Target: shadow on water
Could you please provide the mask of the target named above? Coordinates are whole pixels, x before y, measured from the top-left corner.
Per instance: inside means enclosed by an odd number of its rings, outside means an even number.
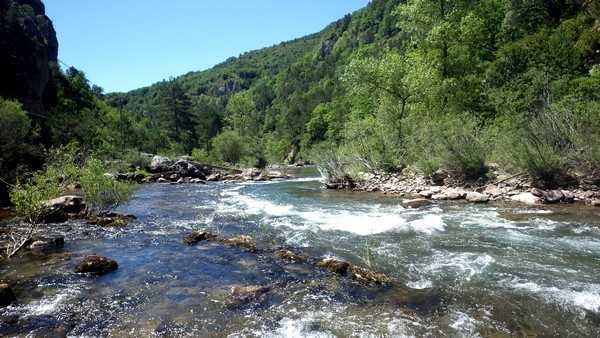
[[[529,209],[506,205],[475,206],[456,203],[441,204],[420,210],[405,210],[399,206],[399,199],[378,194],[359,194],[322,190],[317,178],[306,177],[284,182],[189,185],[145,185],[121,211],[139,217],[125,228],[101,228],[76,222],[54,226],[50,232],[65,235],[66,244],[63,250],[44,255],[27,254],[0,266],[2,279],[12,284],[19,302],[0,311],[0,334],[134,336],[146,335],[333,336],[392,335],[437,336],[597,336],[600,305],[600,281],[596,275],[600,260],[600,235],[596,211],[580,207]],[[312,262],[290,263],[275,257],[268,248],[284,246],[315,258],[331,255],[384,272],[396,281],[388,286],[365,286],[349,278],[316,268]],[[245,234],[255,237],[260,251],[256,253],[215,241],[186,246],[181,238],[193,229],[208,228],[222,236]],[[94,253],[118,260],[119,270],[96,278],[74,274],[73,268],[83,256]],[[242,302],[231,302],[232,287],[251,285],[262,286],[269,290]]]

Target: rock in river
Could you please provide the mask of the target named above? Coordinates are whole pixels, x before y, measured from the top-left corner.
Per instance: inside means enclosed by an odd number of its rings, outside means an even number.
[[[473,203],[487,203],[489,200],[490,199],[488,195],[476,192],[468,192],[466,195],[466,200]]]
[[[306,258],[297,254],[292,251],[285,249],[280,249],[275,252],[275,256],[276,256],[287,261],[294,262],[303,262],[307,259]]]
[[[15,301],[16,299],[14,294],[11,288],[8,284],[4,283],[0,283],[0,307],[4,307],[9,305]]]
[[[540,204],[541,204],[542,200],[541,198],[534,195],[533,193],[529,192],[525,192],[513,196],[512,195],[511,200],[531,205]]]
[[[53,238],[45,238],[41,237],[33,239],[31,244],[29,245],[29,249],[35,251],[41,251],[54,250],[63,248],[64,244],[64,236],[58,236]]]
[[[349,263],[332,257],[329,257],[324,259],[316,264],[320,267],[325,268],[335,273],[344,275],[347,272],[350,265]]]
[[[236,286],[232,288],[230,297],[226,303],[233,304],[240,304],[258,300],[264,295],[271,290],[271,287],[269,286],[249,285],[251,286]]]
[[[174,162],[170,159],[166,157],[157,155],[152,158],[150,165],[150,168],[151,172],[162,172],[171,170],[171,169],[174,164]]]
[[[407,199],[403,200],[401,204],[405,208],[419,208],[432,204],[430,200],[422,198],[418,198],[416,199]]]
[[[390,279],[385,274],[360,267],[356,266],[351,266],[350,271],[352,278],[364,284],[375,284],[379,285],[384,284],[390,282]]]
[[[236,236],[223,240],[223,242],[227,244],[245,248],[252,252],[253,252],[257,251],[256,242],[252,237],[245,235],[238,235],[240,236]]]
[[[87,256],[76,266],[75,271],[77,273],[88,273],[96,275],[102,275],[114,271],[118,269],[118,263],[115,261],[105,257],[96,255]]]
[[[207,231],[197,230],[199,231],[194,231],[183,238],[183,242],[188,245],[192,245],[202,241],[215,239],[217,236]]]

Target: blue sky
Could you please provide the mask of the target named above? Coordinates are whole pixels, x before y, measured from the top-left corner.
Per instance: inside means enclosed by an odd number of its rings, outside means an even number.
[[[202,70],[247,51],[268,46],[319,31],[333,21],[366,5],[369,0],[161,0],[45,0],[47,15],[53,20],[59,41],[59,59],[84,71],[93,83],[101,86],[108,92],[129,90],[148,85],[166,78],[197,70]]]

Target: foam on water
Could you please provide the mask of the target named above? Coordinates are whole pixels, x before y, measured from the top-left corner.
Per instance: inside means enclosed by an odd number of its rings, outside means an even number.
[[[486,254],[466,253],[454,253],[438,251],[434,253],[428,263],[411,264],[410,269],[419,276],[419,279],[411,284],[414,286],[429,285],[429,278],[433,278],[442,275],[450,276],[458,280],[470,281],[474,277],[483,273],[496,260],[491,256]]]
[[[586,284],[577,289],[569,288],[561,288],[554,286],[543,286],[531,281],[527,282],[515,280],[504,281],[505,285],[517,290],[539,295],[548,301],[557,303],[567,307],[574,307],[598,313],[600,312],[600,285],[596,284]]]

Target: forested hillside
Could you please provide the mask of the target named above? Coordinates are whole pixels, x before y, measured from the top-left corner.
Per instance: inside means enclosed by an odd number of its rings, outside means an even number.
[[[135,123],[131,123],[131,145],[148,151],[195,152],[200,156],[210,155],[213,159],[251,164],[309,159],[314,152],[324,161],[359,164],[363,168],[391,170],[413,164],[427,174],[442,166],[461,175],[477,177],[485,174],[487,162],[500,162],[508,168],[527,171],[545,181],[555,180],[569,168],[590,172],[597,168],[599,157],[600,34],[599,5],[594,1],[491,0],[469,1],[423,0],[374,0],[365,8],[336,22],[314,35],[233,58],[207,71],[192,73],[125,94],[109,95],[111,102],[131,113],[135,121],[146,121],[136,133]],[[147,127],[156,129],[145,138],[140,135]],[[230,157],[229,148],[239,148]],[[165,139],[171,140],[166,150]]]

